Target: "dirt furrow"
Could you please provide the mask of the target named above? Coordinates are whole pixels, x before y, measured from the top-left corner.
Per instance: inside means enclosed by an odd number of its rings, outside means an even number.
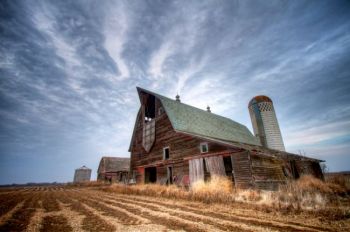
[[[38,196],[33,194],[33,195],[29,197],[26,199],[21,207],[11,215],[11,216],[5,223],[0,226],[0,231],[22,231],[26,230],[26,229],[29,224],[31,217],[34,215],[35,209],[37,206]]]
[[[257,218],[255,213],[253,217],[248,214],[239,214],[225,213],[207,209],[202,206],[200,208],[191,206],[184,205],[184,202],[178,203],[174,202],[170,203],[165,203],[161,201],[157,201],[153,199],[150,200],[148,197],[119,195],[109,195],[113,198],[120,200],[120,198],[127,199],[135,200],[139,204],[147,203],[154,207],[161,206],[173,209],[178,209],[187,212],[191,212],[197,214],[203,215],[214,218],[223,219],[230,221],[240,222],[253,225],[264,226],[273,229],[281,230],[286,231],[330,231],[330,229],[326,228],[319,227],[306,225],[301,223],[297,223],[283,222],[276,220],[272,220],[268,218]],[[219,211],[224,211],[221,207]]]
[[[122,232],[129,231],[133,231],[133,232],[137,231],[144,232],[144,231],[157,232],[165,231],[166,227],[155,224],[143,225],[125,225],[121,224],[113,217],[105,215],[101,215],[101,212],[92,207],[88,206],[89,205],[84,205],[85,208],[97,216],[106,221],[107,221],[113,225],[116,229],[116,231],[124,231]]]
[[[95,214],[91,211],[86,208],[83,204],[76,200],[73,200],[67,197],[65,198],[60,198],[61,201],[67,204],[69,204],[69,208],[73,211],[74,211],[82,215],[84,215],[81,228],[85,231],[95,231],[106,232],[115,231],[116,228],[107,221],[103,219],[99,216]]]
[[[207,225],[210,225],[225,231],[227,230],[232,231],[266,231],[266,228],[259,226],[247,224],[248,223],[226,220],[221,219],[223,218],[217,218],[197,213],[185,211],[179,209],[175,209],[156,205],[147,203],[137,202],[130,200],[128,200],[121,198],[117,201],[109,197],[110,201],[106,200],[106,203],[113,204],[119,203],[123,204],[136,205],[152,210],[155,212],[160,212],[167,213],[172,216],[178,217],[178,218],[194,221],[198,221]],[[268,231],[273,231],[270,227]]]
[[[195,225],[190,221],[185,220],[185,222],[183,222],[184,220],[177,218],[171,217],[171,215],[160,213],[154,212],[144,208],[126,207],[124,206],[126,205],[114,205],[127,211],[132,214],[138,215],[142,217],[147,219],[155,224],[162,225],[168,228],[168,229],[177,230],[181,230],[183,229],[187,231],[208,231],[202,228],[200,227],[202,226]],[[79,193],[79,196],[75,196],[72,198],[77,198],[83,196],[87,197],[91,199],[91,193],[84,192],[86,193],[83,194]],[[94,198],[97,200],[101,201],[101,199]]]
[[[56,199],[56,194],[48,192],[44,192],[42,205],[46,212],[51,212],[58,211],[60,210],[59,205]]]
[[[84,203],[98,210],[103,212],[103,215],[111,216],[117,218],[120,222],[121,223],[127,225],[148,224],[150,223],[150,221],[141,217],[131,213],[125,209],[107,204],[100,200],[93,200],[90,196],[89,198],[85,198]]]
[[[243,223],[249,225],[254,225],[263,227],[267,227],[271,229],[286,231],[320,231],[313,228],[289,225],[282,223],[274,221],[268,221],[265,219],[254,218],[248,215],[243,216],[245,217],[214,212],[203,209],[194,209],[190,207],[175,205],[163,204],[158,202],[142,200],[137,199],[132,196],[125,197],[125,196],[116,197],[115,195],[111,197],[119,200],[122,199],[130,199],[132,204],[134,199],[135,203],[143,205],[146,207],[154,207],[155,210],[161,206],[166,208],[180,210],[184,212],[189,212],[200,215],[206,216],[210,218],[216,218],[222,220],[238,222]],[[325,230],[320,230],[323,231]]]
[[[11,218],[14,213],[23,207],[24,203],[24,201],[17,203],[14,207],[10,207],[12,208],[0,217],[0,225],[2,225]]]
[[[56,215],[58,216],[45,216],[43,219],[41,229],[40,231],[44,232],[49,231],[53,231],[68,232],[73,231],[72,227],[69,225],[67,220],[64,216],[60,215]]]
[[[23,196],[12,196],[14,197],[10,197],[2,199],[1,198],[0,209],[0,217],[1,217],[6,214],[10,211],[15,207],[17,206],[17,204],[23,201],[24,201],[25,197]]]

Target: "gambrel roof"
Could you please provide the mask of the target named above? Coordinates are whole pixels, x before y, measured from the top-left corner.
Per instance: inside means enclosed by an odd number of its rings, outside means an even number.
[[[147,90],[137,87],[139,94],[143,92],[154,96],[160,100],[167,115],[175,131],[201,137],[217,139],[230,142],[230,141],[235,142],[253,145],[260,145],[260,143],[256,137],[249,131],[247,127],[228,118],[196,108],[192,106],[171,99]]]

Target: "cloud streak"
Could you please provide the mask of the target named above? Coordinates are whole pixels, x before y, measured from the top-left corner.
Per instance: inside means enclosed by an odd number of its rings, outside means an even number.
[[[350,72],[350,25],[349,21],[350,7],[347,1],[324,2],[312,1],[285,2],[281,1],[221,1],[192,1],[188,2],[142,1],[135,2],[125,1],[21,1],[13,0],[0,2],[0,157],[1,183],[36,181],[67,181],[72,179],[74,169],[84,164],[96,170],[101,155],[128,156],[128,146],[139,104],[135,86],[141,86],[172,98],[179,92],[182,101],[203,109],[209,105],[213,112],[233,119],[251,128],[247,105],[252,96],[263,94],[270,96],[274,102],[283,136],[288,149],[295,152],[302,150],[317,158],[327,159],[332,170],[344,170],[341,160],[347,158],[349,132]],[[44,169],[40,172],[36,171],[38,162]],[[29,175],[20,174],[24,168]]]

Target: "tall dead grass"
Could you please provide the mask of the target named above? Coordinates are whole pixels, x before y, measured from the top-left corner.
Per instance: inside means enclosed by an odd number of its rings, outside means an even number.
[[[259,208],[268,209],[275,209],[284,211],[317,210],[324,209],[338,200],[340,195],[347,191],[337,184],[324,182],[311,176],[304,176],[296,181],[289,181],[286,185],[281,186],[280,190],[275,192],[249,189],[248,190],[236,189],[232,186],[232,182],[224,177],[213,176],[209,182],[200,181],[193,184],[189,190],[174,186],[175,185],[168,186],[153,184],[128,186],[124,185],[114,184],[110,186],[101,188],[105,191],[122,193],[123,194],[144,195],[148,196],[175,199],[192,200],[207,203],[221,203],[228,204],[236,202],[247,203],[250,205],[254,205]]]

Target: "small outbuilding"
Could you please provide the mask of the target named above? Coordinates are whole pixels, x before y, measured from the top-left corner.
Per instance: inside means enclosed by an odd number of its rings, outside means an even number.
[[[104,181],[112,183],[112,182],[127,183],[130,165],[130,158],[118,157],[102,157],[98,168],[97,175],[97,180],[100,181]]]
[[[85,166],[83,166],[75,170],[75,173],[73,182],[76,183],[81,182],[85,182],[90,181],[91,175],[91,169],[90,169]]]

